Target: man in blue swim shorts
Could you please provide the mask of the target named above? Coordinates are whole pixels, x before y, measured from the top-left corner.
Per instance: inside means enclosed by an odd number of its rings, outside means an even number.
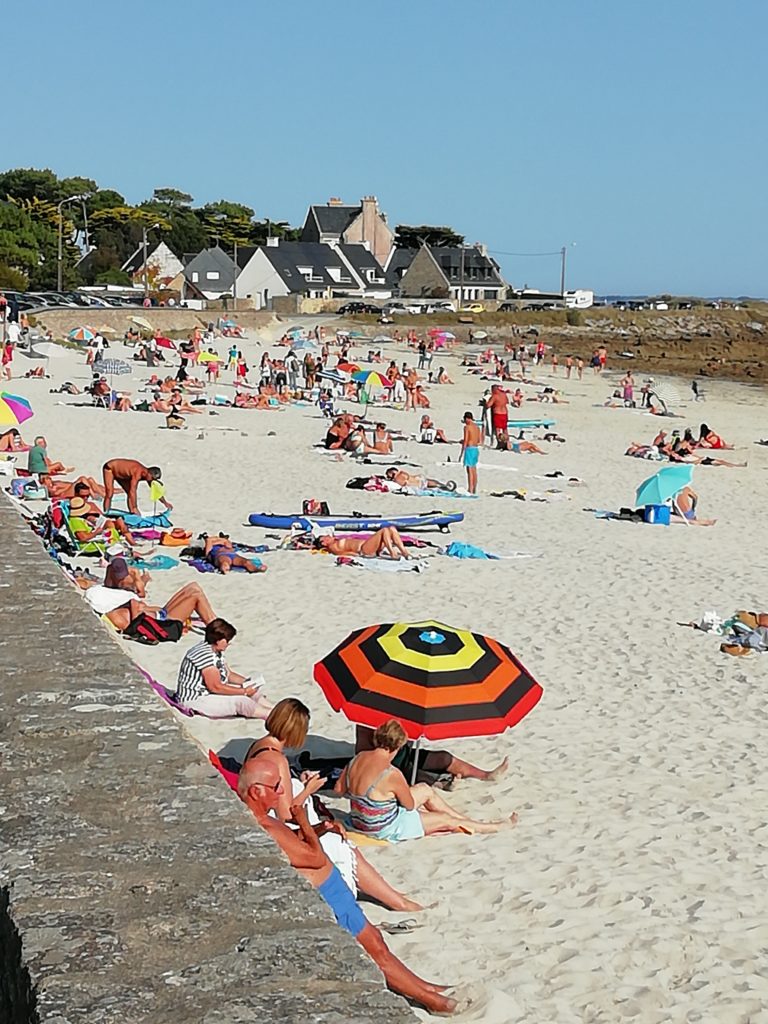
[[[309,823],[303,805],[295,804],[290,809],[298,831],[292,829],[269,813],[277,807],[283,789],[279,769],[271,759],[251,758],[241,769],[238,782],[238,795],[252,812],[260,824],[287,856],[292,866],[309,881],[331,908],[339,925],[350,933],[380,968],[389,987],[396,992],[438,1014],[452,1013],[456,1008],[456,1001],[443,995],[443,987],[424,981],[407,968],[388,948],[379,930],[368,922],[343,879],[324,851],[317,833]],[[326,824],[320,830],[330,830]]]
[[[471,411],[466,411],[463,417],[464,428],[462,441],[461,458],[466,469],[468,490],[472,495],[477,493],[477,467],[479,459],[479,447],[482,442],[482,431],[475,421]]]

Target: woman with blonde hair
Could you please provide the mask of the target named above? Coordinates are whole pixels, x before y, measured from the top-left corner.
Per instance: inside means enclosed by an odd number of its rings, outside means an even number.
[[[373,735],[373,749],[359,753],[344,770],[335,787],[337,793],[346,793],[350,800],[350,821],[355,830],[377,839],[396,842],[442,832],[491,833],[513,826],[517,820],[516,814],[505,820],[478,821],[456,812],[429,784],[421,783],[410,786],[401,772],[392,765],[392,760],[408,739],[401,724],[392,719],[376,729]]]
[[[391,910],[412,912],[423,910],[422,906],[393,888],[349,841],[341,823],[332,820],[321,822],[310,798],[321,789],[327,780],[318,772],[304,771],[299,781],[292,778],[285,748],[297,750],[304,745],[309,728],[310,712],[304,703],[295,698],[286,698],[276,703],[265,722],[266,736],[252,744],[245,757],[241,774],[257,757],[274,765],[279,774],[275,815],[284,823],[292,823],[291,805],[308,805],[308,814],[325,852],[338,869],[355,896],[359,891],[377,900]]]

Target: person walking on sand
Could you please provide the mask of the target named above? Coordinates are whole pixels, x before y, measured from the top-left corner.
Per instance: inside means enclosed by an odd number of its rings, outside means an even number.
[[[565,363],[566,379],[570,379],[574,365],[574,361],[572,355],[568,355]]]
[[[138,484],[143,481],[149,484],[161,481],[162,473],[159,467],[147,467],[136,460],[126,459],[114,459],[105,463],[102,468],[104,488],[105,493],[103,506],[106,513],[110,511],[115,485],[120,486],[126,492],[129,512],[135,515],[140,515],[137,500],[137,492]],[[169,512],[173,507],[162,494],[158,499]]]
[[[463,417],[464,427],[460,457],[465,467],[467,475],[468,489],[471,494],[477,494],[477,467],[479,460],[479,447],[482,442],[482,433],[473,416],[472,411],[466,411]]]

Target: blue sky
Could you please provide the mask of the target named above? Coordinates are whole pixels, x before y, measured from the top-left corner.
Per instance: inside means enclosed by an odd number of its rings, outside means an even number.
[[[50,167],[61,175],[83,174],[137,202],[159,185],[183,188],[201,202],[223,198],[246,202],[259,215],[301,223],[308,204],[339,195],[350,203],[372,192],[394,223],[446,223],[497,253],[551,252],[570,242],[568,285],[601,291],[768,295],[766,249],[768,145],[764,128],[768,80],[765,57],[768,5],[764,0],[618,0],[462,0],[412,0],[315,2],[135,0],[130,4],[42,1],[5,10],[3,36],[19,41],[3,51],[6,122],[0,165]],[[510,282],[543,288],[558,287],[559,260],[497,256]]]

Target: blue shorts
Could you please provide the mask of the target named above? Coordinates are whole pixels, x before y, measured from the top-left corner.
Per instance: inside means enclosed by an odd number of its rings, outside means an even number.
[[[353,894],[335,866],[333,866],[328,879],[316,889],[332,910],[338,924],[356,939],[368,923]]]
[[[479,460],[479,447],[476,446],[466,447],[464,452],[463,461],[465,467],[477,467]]]

